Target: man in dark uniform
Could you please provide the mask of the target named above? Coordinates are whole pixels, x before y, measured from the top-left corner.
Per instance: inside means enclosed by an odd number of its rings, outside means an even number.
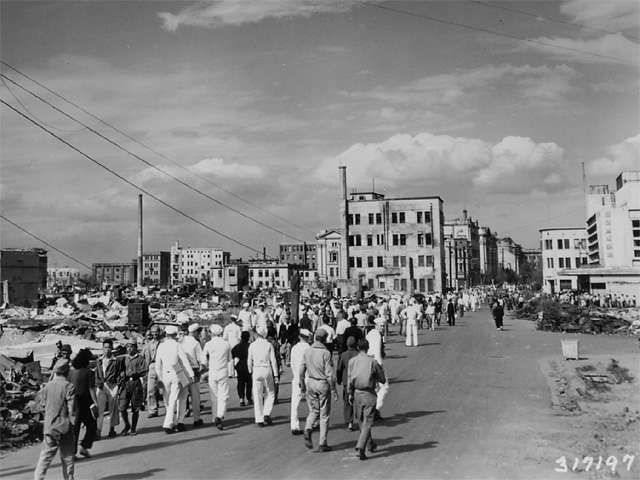
[[[353,404],[349,402],[348,377],[348,366],[351,359],[358,355],[358,351],[356,348],[356,342],[355,337],[351,336],[347,338],[347,350],[341,353],[338,362],[336,375],[337,377],[337,383],[343,385],[343,411],[345,423],[349,426],[346,428],[350,431],[356,430],[353,424],[354,418]]]

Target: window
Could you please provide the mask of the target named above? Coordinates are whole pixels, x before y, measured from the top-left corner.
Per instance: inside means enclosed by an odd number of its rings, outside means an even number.
[[[431,233],[426,233],[425,236],[425,241],[424,239],[425,246],[429,246],[432,245],[432,237]]]
[[[429,255],[427,256],[426,257],[426,266],[429,267],[433,267],[433,256]],[[433,289],[429,290],[430,291]]]
[[[374,223],[374,215],[373,213],[369,213],[368,216],[368,221],[369,225],[373,225]]]
[[[400,234],[400,245],[404,246],[406,245],[406,241],[407,235],[405,234]]]
[[[419,267],[423,267],[425,264],[425,257],[423,255],[419,255],[418,258],[418,265]]]
[[[400,289],[406,291],[407,289],[407,279],[401,279],[400,282]]]
[[[355,238],[355,246],[361,246],[362,242],[361,241],[361,235],[356,235]]]
[[[562,239],[558,239],[557,242],[558,249],[563,249],[563,241]]]
[[[378,256],[377,259],[377,267],[383,267],[384,265],[383,258],[382,256]]]
[[[434,280],[430,278],[428,279],[427,280],[427,288],[428,292],[433,292],[434,290]]]
[[[571,258],[567,258],[569,257],[565,258],[565,268],[571,268]]]
[[[585,249],[586,245],[585,239],[574,239],[574,248],[577,249]]]
[[[360,224],[360,214],[355,214],[355,224],[358,225]]]
[[[548,250],[552,250],[553,248],[553,243],[551,239],[546,239],[545,242],[545,249]]]
[[[354,235],[350,235],[349,237],[349,241],[348,242],[349,246],[354,246],[355,244],[355,237]]]
[[[374,267],[374,260],[373,256],[368,256],[367,259],[367,264],[368,268],[370,268]]]
[[[394,278],[394,290],[399,290],[400,288],[400,280],[396,278],[395,280]]]
[[[374,279],[368,279],[368,287],[371,291],[374,287]]]
[[[349,257],[349,266],[350,268],[354,268],[355,266],[355,258],[353,257]]]
[[[416,213],[416,219],[417,223],[423,223],[423,212],[419,211],[417,212]]]
[[[397,212],[392,212],[391,217],[391,223],[393,224],[397,224],[398,222],[398,216]]]
[[[571,280],[562,280],[562,278],[559,282],[559,286],[560,290],[568,290],[572,289],[572,284]]]
[[[431,223],[431,212],[424,212],[424,223]]]
[[[353,225],[353,214],[349,214],[347,218],[347,221],[348,225]],[[291,248],[290,246],[289,248]]]
[[[333,251],[329,253],[329,261],[332,263],[337,263],[338,261],[338,252]]]
[[[380,213],[376,213],[376,224],[382,224],[382,214]]]
[[[399,244],[399,235],[397,234],[393,234],[392,237],[392,245],[394,246],[398,246]]]
[[[362,268],[363,262],[361,257],[356,257],[356,267],[358,268]]]
[[[400,212],[399,215],[399,223],[406,223],[405,220],[405,212]]]
[[[330,268],[329,269],[329,275],[330,277],[334,277],[334,268],[332,267]]]
[[[564,262],[564,258],[560,257],[558,260],[558,264],[559,268],[564,268],[565,264]]]
[[[564,239],[564,249],[569,249],[570,247],[570,240],[568,239]]]
[[[367,235],[367,246],[373,246],[373,235]]]
[[[376,244],[379,245],[384,245],[384,234],[377,234],[376,237]]]
[[[419,291],[421,292],[425,292],[425,280],[426,279],[422,278],[420,279],[419,280]]]
[[[400,263],[401,267],[406,267],[407,265],[407,257],[405,256],[400,256]]]
[[[393,256],[393,267],[399,267],[399,256]]]
[[[553,258],[547,258],[547,267],[550,268],[554,268],[554,263]]]
[[[274,275],[275,277],[279,277],[280,271],[278,270],[276,270]]]
[[[419,233],[417,235],[417,245],[420,246],[424,246],[424,238],[423,234]]]

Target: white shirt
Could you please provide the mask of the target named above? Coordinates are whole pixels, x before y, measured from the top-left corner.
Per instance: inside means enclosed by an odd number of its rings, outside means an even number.
[[[300,369],[303,360],[304,352],[311,346],[306,342],[300,341],[292,347],[290,357],[290,363],[293,376],[293,381],[299,377]]]
[[[241,327],[234,322],[232,322],[225,327],[222,338],[228,342],[231,348],[232,348],[240,342],[242,329]]]
[[[252,327],[256,326],[254,325],[253,314],[248,310],[242,309],[238,314],[239,319],[242,321],[242,331],[249,331]]]
[[[351,325],[350,321],[347,319],[343,319],[337,324],[336,331],[336,335],[343,335],[346,329],[350,327]]]
[[[254,368],[261,367],[270,367],[272,370],[275,377],[279,377],[279,374],[274,351],[272,344],[264,338],[260,337],[250,344],[248,351],[248,356],[247,363],[249,372],[253,374]]]
[[[186,336],[181,339],[179,343],[182,347],[189,361],[190,366],[194,369],[200,369],[200,360],[202,352],[202,348],[198,340],[191,336]]]
[[[175,372],[172,367],[181,361],[188,376],[194,378],[194,373],[188,358],[180,344],[174,338],[168,337],[158,346],[156,357],[156,372],[159,378],[166,384],[170,383],[175,377]]]
[[[382,351],[382,335],[378,330],[374,328],[367,334],[366,338],[369,343],[368,355],[372,357],[381,365],[383,364],[381,353]]]
[[[228,376],[228,363],[232,360],[230,343],[219,336],[215,336],[206,343],[202,351],[201,360],[203,365],[208,366],[210,378],[214,378],[218,379],[223,377]]]
[[[336,337],[336,333],[334,329],[329,325],[327,324],[323,324],[318,327],[318,331],[319,329],[323,329],[328,333],[326,342],[329,343],[335,342],[334,341]]]

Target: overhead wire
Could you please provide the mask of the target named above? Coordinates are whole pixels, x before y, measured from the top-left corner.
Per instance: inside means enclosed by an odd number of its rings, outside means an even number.
[[[239,215],[279,234],[285,235],[298,241],[304,243],[304,241],[271,226],[245,214],[234,208],[229,206],[194,187],[180,179],[166,172],[160,168],[125,148],[72,116],[68,114],[33,92],[5,75],[0,73],[0,77],[7,80],[49,106],[66,117],[78,123],[88,130],[119,149],[127,153],[148,166],[174,180],[187,188],[212,201],[230,210]]]
[[[207,183],[244,202],[292,226],[309,233],[315,235],[313,231],[298,225],[252,202],[213,182],[207,178],[192,171],[186,167],[134,138],[117,128],[101,119],[95,115],[42,84],[16,68],[5,62],[0,60],[1,63],[62,100],[68,103],[97,121],[110,128],[137,144],[184,170]],[[285,235],[295,239],[296,238],[286,234]]]
[[[41,242],[45,245],[63,255],[68,258],[89,269],[92,270],[92,267],[89,266],[81,261],[66,253],[30,232],[16,223],[9,219],[0,213],[0,217],[20,230]]]
[[[76,147],[15,108],[4,100],[0,99],[0,102],[21,116],[81,155],[134,188],[143,193],[182,216],[200,225],[210,231],[217,234],[226,239],[231,241],[236,244],[261,255],[264,253],[254,248],[215,229],[177,208],[129,180],[93,158]],[[274,260],[275,257],[268,257]]]
[[[370,3],[362,0],[351,0],[352,2],[375,8],[433,21],[436,22],[468,29],[481,32],[513,39],[540,45],[547,47],[569,51],[620,62],[635,65],[640,65],[640,62],[628,60],[569,47],[551,44],[537,40],[499,32],[478,27],[475,27],[457,22],[445,20],[430,16],[411,12],[404,10],[383,5]]]

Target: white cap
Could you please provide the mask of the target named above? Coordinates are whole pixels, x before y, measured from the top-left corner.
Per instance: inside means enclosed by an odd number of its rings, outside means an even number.
[[[165,327],[165,333],[168,335],[177,335],[178,331],[178,327],[174,325],[169,325]]]
[[[223,333],[223,329],[220,325],[216,324],[212,324],[210,327],[211,334],[214,335],[220,335]]]
[[[300,329],[299,334],[301,336],[303,336],[307,338],[310,338],[312,334],[311,333],[308,329],[304,328],[302,329]]]
[[[189,325],[188,330],[190,332],[195,332],[201,329],[200,325],[198,323],[194,323],[194,324]]]
[[[250,306],[251,305],[247,302],[246,302],[244,303],[243,304],[243,308],[249,308]]]
[[[377,325],[384,325],[386,322],[385,318],[379,317],[375,319],[374,322]]]

